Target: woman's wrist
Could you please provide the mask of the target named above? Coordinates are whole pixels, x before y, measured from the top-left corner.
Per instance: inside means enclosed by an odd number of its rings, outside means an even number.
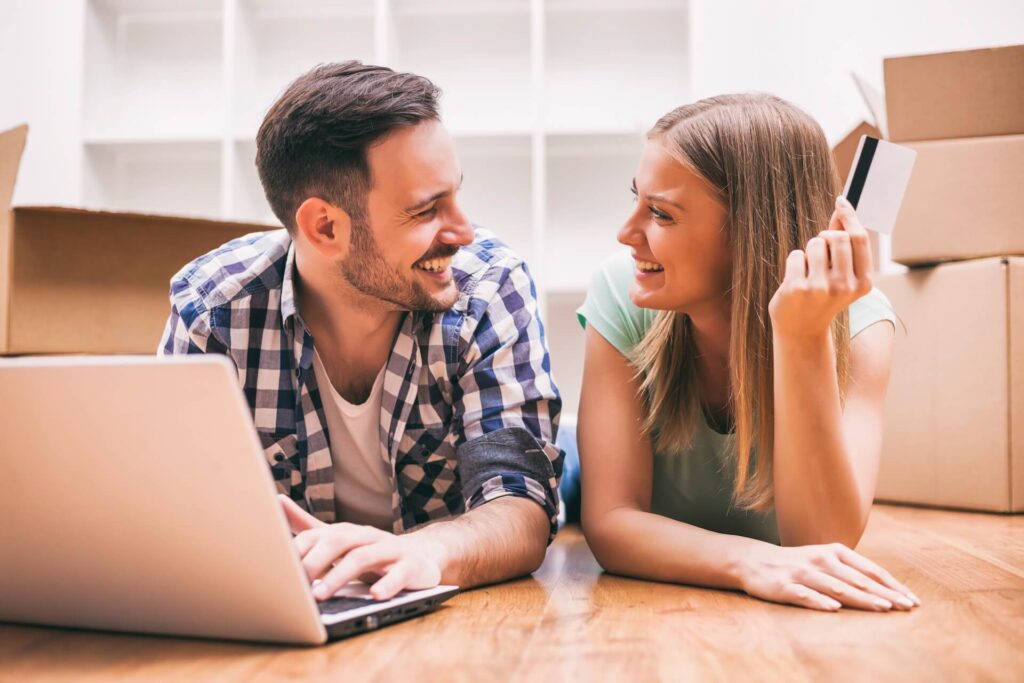
[[[774,329],[772,337],[774,352],[806,358],[816,352],[829,354],[831,356],[834,352],[834,340],[830,328],[826,327],[822,330],[803,332],[794,332]]]
[[[730,550],[725,554],[724,579],[723,587],[746,592],[750,577],[756,570],[758,563],[757,557],[764,550],[764,546],[772,547],[772,544],[759,540],[737,536],[727,536],[730,542]]]

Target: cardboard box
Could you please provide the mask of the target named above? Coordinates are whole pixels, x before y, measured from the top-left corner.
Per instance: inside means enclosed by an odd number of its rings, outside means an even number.
[[[878,500],[987,511],[1024,512],[1024,258],[1012,257],[964,262],[877,277],[876,285],[888,295],[906,327],[906,335],[898,326],[887,406],[877,496]]]
[[[850,172],[861,136],[865,135],[878,138],[882,137],[878,128],[863,120],[832,147],[833,158],[838,172],[841,184],[844,184],[847,176]],[[878,270],[880,266],[880,242],[878,232],[868,231],[869,239],[873,261],[874,271]]]
[[[885,98],[889,139],[893,142],[1024,134],[1024,45],[891,58],[884,59]]]
[[[155,353],[169,310],[169,278],[190,260],[236,237],[269,228],[263,225],[56,207],[11,207],[14,185],[27,133],[27,125],[0,133],[0,354],[73,353]]]
[[[919,153],[892,238],[891,255],[894,261],[908,265],[916,265],[1000,255],[1024,255],[1024,210],[1020,207],[1024,193],[1024,135],[1007,136],[905,143]]]

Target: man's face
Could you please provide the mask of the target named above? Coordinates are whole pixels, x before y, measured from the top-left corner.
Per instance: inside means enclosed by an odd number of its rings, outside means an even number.
[[[411,127],[400,128],[369,149],[367,154],[373,186],[366,199],[367,225],[353,224],[348,254],[339,262],[340,275],[353,287],[362,293],[385,302],[400,310],[440,312],[449,309],[456,301],[458,292],[452,277],[451,260],[460,247],[472,243],[472,225],[456,203],[456,194],[461,184],[461,171],[450,136],[438,121],[425,121]]]

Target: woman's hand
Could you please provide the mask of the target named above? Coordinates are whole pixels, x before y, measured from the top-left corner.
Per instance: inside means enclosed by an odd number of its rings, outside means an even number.
[[[831,323],[836,315],[871,290],[872,259],[867,231],[860,223],[853,208],[844,197],[838,197],[828,228],[809,241],[805,250],[794,250],[788,255],[784,279],[768,306],[774,333],[790,337],[819,337],[828,333]]]
[[[756,546],[741,563],[740,582],[744,591],[751,595],[765,600],[825,611],[835,611],[847,607],[873,611],[908,610],[920,605],[920,601],[909,589],[872,561],[841,544],[782,547],[764,543]]]

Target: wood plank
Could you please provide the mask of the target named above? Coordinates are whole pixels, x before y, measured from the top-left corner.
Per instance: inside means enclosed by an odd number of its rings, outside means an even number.
[[[6,625],[0,625],[0,680],[105,681],[113,679],[247,681],[360,679],[433,681],[512,680],[609,680],[746,679],[794,681],[831,680],[1024,680],[1024,518],[877,505],[860,551],[894,572],[921,597],[925,605],[910,613],[875,614],[849,610],[828,614],[766,603],[737,593],[633,580],[602,573],[577,529],[564,529],[534,577],[464,593],[430,616],[318,648],[294,648]]]

